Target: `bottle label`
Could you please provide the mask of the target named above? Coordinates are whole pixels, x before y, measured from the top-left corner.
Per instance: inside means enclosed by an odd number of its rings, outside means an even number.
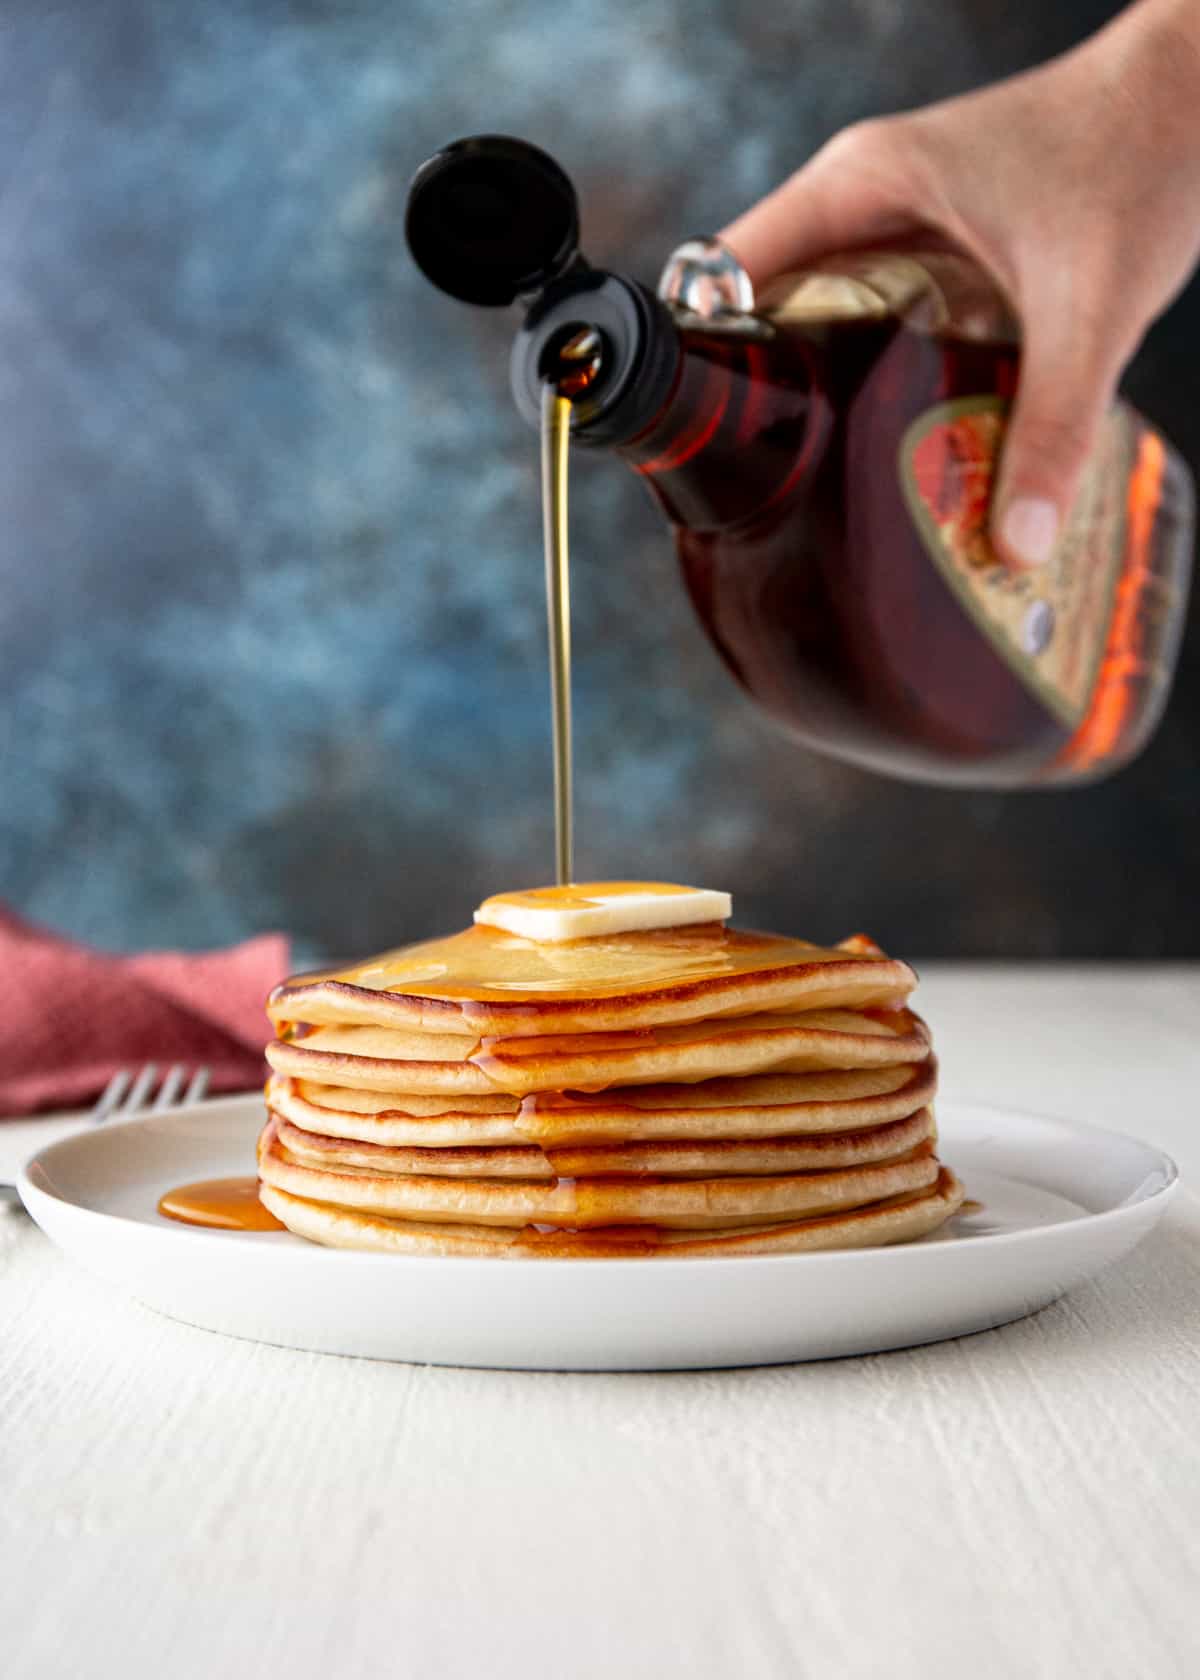
[[[1119,406],[1110,411],[1083,478],[1077,500],[1049,563],[1035,570],[1016,572],[999,561],[986,534],[991,496],[1007,423],[1007,403],[991,395],[941,403],[917,418],[906,430],[899,449],[901,479],[908,506],[930,557],[968,615],[1008,665],[1063,725],[1074,730],[1086,714],[1104,649],[1126,542],[1126,491],[1136,449],[1138,421],[1131,411]]]

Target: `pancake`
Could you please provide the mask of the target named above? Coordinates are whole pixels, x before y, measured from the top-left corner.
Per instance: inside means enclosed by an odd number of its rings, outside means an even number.
[[[439,1147],[522,1145],[530,1141],[518,1127],[519,1100],[499,1092],[492,1097],[432,1097],[363,1091],[304,1082],[275,1074],[266,1083],[267,1106],[305,1130],[338,1138],[398,1146]]]
[[[518,1115],[522,1100],[508,1093],[493,1090],[486,1094],[428,1094],[389,1092],[333,1086],[303,1079],[293,1079],[274,1074],[268,1088],[284,1086],[312,1105],[321,1105],[364,1116],[378,1116],[390,1111],[402,1112],[405,1116],[425,1119],[456,1118],[474,1115],[489,1119]]]
[[[268,1105],[306,1131],[345,1139],[416,1148],[641,1141],[737,1140],[858,1130],[908,1117],[934,1100],[937,1064],[931,1059],[887,1068],[744,1077],[687,1085],[651,1084],[591,1094],[546,1094],[524,1102],[501,1092],[490,1098],[438,1098],[351,1090],[273,1076],[267,1087]]]
[[[393,1219],[309,1201],[264,1183],[260,1191],[263,1204],[290,1230],[305,1239],[329,1246],[394,1254],[519,1259],[664,1259],[798,1253],[877,1246],[914,1241],[936,1230],[959,1209],[964,1198],[963,1187],[952,1171],[942,1166],[934,1185],[921,1191],[884,1200],[864,1208],[796,1221],[702,1233],[645,1226],[574,1231],[436,1224]]]
[[[931,1043],[923,1021],[906,1009],[872,1013],[841,1011],[769,1012],[631,1031],[472,1040],[376,1026],[317,1026],[297,1040],[268,1045],[267,1057],[274,1070],[308,1080],[383,1091],[482,1094],[498,1089],[517,1095],[551,1091],[600,1090],[619,1084],[698,1081],[777,1070],[798,1071],[887,1066],[926,1059]]]
[[[402,1061],[393,1057],[372,1056],[365,1053],[369,1039],[359,1042],[353,1055],[345,1050],[315,1047],[321,1034],[350,1035],[359,1032],[370,1035],[380,1030],[369,1028],[318,1028],[304,1044],[277,1041],[266,1046],[266,1060],[275,1071],[304,1080],[395,1094],[402,1091],[416,1095],[449,1096],[483,1096],[497,1093],[497,1086],[470,1061]]]
[[[811,1009],[887,1007],[900,1005],[917,983],[910,966],[888,957],[861,935],[830,949],[804,941],[732,929],[714,923],[546,944],[478,924],[449,938],[400,948],[351,967],[297,977],[274,989],[267,1011],[279,1034],[290,1023],[368,1025],[477,1038],[618,1030],[676,1024],[731,1013],[750,1014],[773,1008]]]
[[[852,1011],[816,1010],[722,1017],[650,1029],[641,1033],[486,1040],[475,1059],[495,1085],[519,1095],[548,1091],[603,1089],[613,1085],[667,1081],[688,1083],[779,1070],[791,1072],[890,1065],[923,1060],[930,1054],[930,1039],[924,1024],[906,1009],[872,1015]]]
[[[389,1217],[431,1222],[515,1226],[551,1224],[580,1228],[644,1223],[700,1231],[817,1216],[928,1188],[937,1180],[938,1164],[928,1142],[896,1160],[825,1171],[723,1178],[561,1178],[551,1181],[462,1179],[428,1175],[391,1175],[356,1167],[317,1167],[305,1164],[284,1149],[273,1123],[268,1126],[259,1160],[261,1183],[301,1198]]]
[[[546,1181],[561,1177],[578,1178],[653,1175],[682,1178],[824,1170],[895,1159],[936,1137],[932,1111],[923,1109],[908,1117],[861,1131],[738,1142],[683,1142],[570,1145],[544,1150],[534,1145],[489,1147],[409,1148],[339,1138],[307,1131],[277,1115],[279,1143],[290,1159],[315,1167],[356,1167],[381,1173],[491,1179],[516,1178]]]

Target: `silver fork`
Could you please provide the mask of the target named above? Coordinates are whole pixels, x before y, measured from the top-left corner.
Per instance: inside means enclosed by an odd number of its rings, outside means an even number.
[[[146,1064],[137,1070],[122,1069],[115,1073],[87,1117],[81,1121],[81,1127],[101,1125],[111,1120],[128,1118],[143,1112],[162,1112],[199,1102],[207,1092],[211,1071],[203,1066],[190,1071],[184,1063],[171,1066],[159,1085],[157,1064]],[[14,1184],[0,1182],[0,1209],[22,1207]]]
[[[152,1099],[158,1079],[158,1064],[145,1064],[140,1070],[122,1069],[114,1074],[89,1115],[90,1125],[100,1125],[114,1118],[128,1118],[140,1112],[161,1112],[199,1102],[207,1092],[211,1070],[203,1067],[193,1070],[189,1081],[187,1067],[181,1063],[170,1067]]]

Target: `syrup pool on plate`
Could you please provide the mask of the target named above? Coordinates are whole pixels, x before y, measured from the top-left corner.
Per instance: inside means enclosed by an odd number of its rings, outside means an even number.
[[[164,1194],[158,1202],[158,1212],[165,1217],[187,1224],[234,1231],[275,1231],[285,1228],[259,1201],[257,1178],[251,1175],[202,1181],[181,1186]]]

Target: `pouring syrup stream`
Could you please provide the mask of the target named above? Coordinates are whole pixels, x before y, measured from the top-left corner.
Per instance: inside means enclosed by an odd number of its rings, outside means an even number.
[[[566,886],[574,881],[573,771],[571,692],[571,644],[568,513],[568,457],[573,400],[591,388],[603,369],[603,346],[599,332],[583,325],[554,349],[543,372],[541,412],[541,473],[548,632],[552,705],[557,885]]]
[[[561,887],[574,880],[570,601],[567,514],[567,479],[571,400],[549,381],[543,386],[541,418],[541,458],[545,567],[553,733],[556,881]]]

